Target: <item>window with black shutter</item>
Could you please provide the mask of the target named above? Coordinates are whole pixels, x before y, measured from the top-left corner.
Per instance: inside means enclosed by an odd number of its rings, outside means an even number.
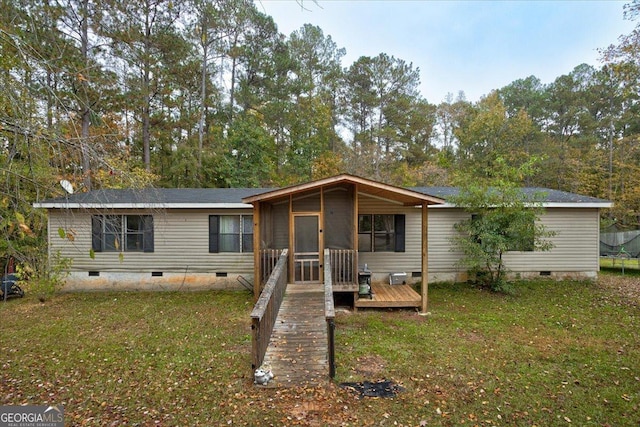
[[[94,252],[154,252],[154,229],[153,216],[149,215],[94,215],[92,218],[92,248]]]
[[[210,215],[209,220],[209,253],[230,252],[236,253],[253,251],[253,215]]]

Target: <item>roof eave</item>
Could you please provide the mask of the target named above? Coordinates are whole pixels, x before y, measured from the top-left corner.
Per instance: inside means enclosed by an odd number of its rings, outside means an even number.
[[[610,208],[613,206],[613,202],[544,202],[540,205],[544,208],[577,208],[586,209],[593,208],[591,209]],[[445,204],[435,205],[431,208],[462,208],[450,203],[443,203]]]
[[[251,209],[253,205],[242,203],[178,203],[174,202],[170,203],[82,203],[60,202],[44,202],[40,203],[34,203],[34,208],[51,209]]]

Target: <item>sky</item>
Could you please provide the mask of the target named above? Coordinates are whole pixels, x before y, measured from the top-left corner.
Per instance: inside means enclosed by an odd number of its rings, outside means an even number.
[[[467,100],[474,102],[493,90],[503,87],[518,79],[534,75],[546,85],[583,63],[601,67],[599,50],[617,42],[619,35],[631,33],[636,23],[623,18],[623,5],[629,1],[585,1],[571,0],[543,1],[510,1],[362,0],[255,0],[258,9],[273,18],[280,32],[288,36],[306,23],[320,27],[339,47],[347,49],[342,66],[347,68],[361,56],[375,57],[382,52],[403,60],[420,70],[421,93],[429,102],[437,104],[445,100],[449,92],[455,97],[463,90]]]

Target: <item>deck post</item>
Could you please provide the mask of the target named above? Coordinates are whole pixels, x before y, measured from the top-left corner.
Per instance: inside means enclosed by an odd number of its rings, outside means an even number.
[[[427,314],[428,304],[428,206],[427,202],[422,202],[422,229],[421,233],[422,249],[422,269],[421,274],[422,278],[421,293],[421,314]]]
[[[329,375],[331,379],[335,378],[336,373],[335,354],[335,320],[332,318],[327,318],[328,348]]]

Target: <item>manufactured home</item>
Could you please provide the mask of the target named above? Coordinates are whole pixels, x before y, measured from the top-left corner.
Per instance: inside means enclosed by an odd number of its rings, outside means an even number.
[[[467,274],[458,265],[461,254],[451,248],[454,224],[469,217],[469,213],[448,203],[447,199],[458,191],[454,188],[434,187],[402,188],[346,174],[283,188],[96,190],[38,202],[35,207],[48,209],[50,254],[70,259],[71,265],[65,289],[70,290],[182,290],[234,288],[251,286],[257,298],[282,250],[287,249],[287,279],[289,283],[318,283],[331,274],[334,292],[353,296],[354,306],[426,306],[426,282],[464,280]],[[599,210],[611,206],[609,201],[548,189],[523,189],[544,194],[544,213],[539,220],[554,233],[553,248],[546,252],[520,251],[507,253],[506,264],[510,271],[522,277],[549,276],[557,278],[595,278],[599,269]],[[374,287],[373,295],[362,297],[359,286],[365,266]],[[423,292],[417,293],[410,285],[421,281]],[[325,252],[330,258],[330,271],[324,268]],[[407,287],[409,294],[398,294]]]

